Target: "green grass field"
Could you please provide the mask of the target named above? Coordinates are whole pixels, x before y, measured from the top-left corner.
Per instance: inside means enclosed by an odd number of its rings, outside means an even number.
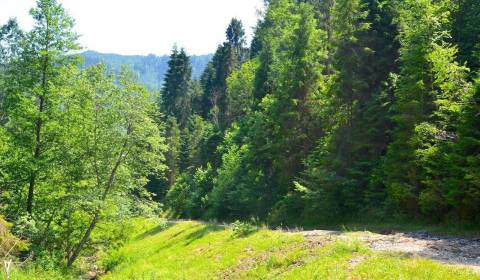
[[[312,246],[300,235],[267,230],[261,230],[244,237],[233,238],[232,230],[213,225],[209,225],[192,222],[182,222],[166,227],[153,228],[141,235],[125,246],[107,254],[101,258],[101,264],[109,271],[101,279],[113,280],[118,279],[443,279],[480,279],[480,276],[469,270],[449,266],[432,261],[392,254],[384,254],[373,252],[356,240],[336,242],[319,246]]]
[[[315,246],[306,241],[302,235],[268,230],[260,230],[243,237],[235,237],[231,229],[218,226],[193,222],[181,222],[173,224],[155,223],[150,222],[138,227],[145,231],[135,236],[125,245],[117,249],[104,252],[99,255],[99,264],[107,273],[99,278],[104,280],[201,279],[412,279],[420,279],[463,280],[480,279],[480,275],[470,270],[451,266],[429,260],[407,257],[402,255],[373,252],[353,237],[349,240],[337,241]],[[33,270],[15,273],[10,279],[79,279],[59,273]]]

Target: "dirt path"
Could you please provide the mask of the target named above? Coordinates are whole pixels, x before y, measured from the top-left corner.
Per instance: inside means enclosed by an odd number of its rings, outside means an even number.
[[[444,263],[463,266],[471,268],[480,273],[480,238],[473,239],[450,237],[440,237],[431,235],[425,232],[402,233],[380,234],[368,232],[358,232],[346,233],[334,231],[315,230],[311,231],[300,231],[310,242],[317,243],[321,243],[338,239],[350,239],[355,238],[365,243],[374,250],[403,253],[412,256],[419,256],[425,258],[433,259]]]
[[[375,251],[392,252],[400,253],[415,257],[416,256],[436,260],[448,264],[467,267],[472,269],[480,274],[480,238],[443,237],[430,234],[426,232],[411,232],[405,233],[397,232],[393,232],[382,234],[365,231],[352,232],[348,232],[324,230],[313,230],[305,231],[278,229],[286,232],[303,234],[309,242],[313,243],[314,246],[322,245],[329,242],[337,240],[349,240],[356,239],[361,241],[366,244]],[[222,224],[221,227],[229,227],[225,224]]]

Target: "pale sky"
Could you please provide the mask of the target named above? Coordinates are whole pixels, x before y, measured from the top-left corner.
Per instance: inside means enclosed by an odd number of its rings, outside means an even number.
[[[125,54],[138,54],[142,55],[151,54],[161,55],[170,53],[174,43],[181,47],[185,47],[189,54],[202,54],[213,53],[216,49],[217,45],[224,41],[226,28],[232,17],[241,19],[250,38],[258,17],[258,12],[263,6],[263,0],[59,0],[71,16],[76,19],[76,32],[81,35],[80,42],[84,48],[101,52]],[[0,0],[0,24],[4,24],[10,17],[16,17],[24,29],[28,30],[32,25],[32,20],[28,13],[30,9],[35,6],[36,0]]]

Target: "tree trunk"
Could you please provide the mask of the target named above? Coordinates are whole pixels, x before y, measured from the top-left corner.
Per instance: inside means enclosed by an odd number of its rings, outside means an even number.
[[[90,237],[91,233],[95,227],[99,219],[100,215],[100,209],[97,209],[92,220],[89,225],[80,242],[79,243],[68,257],[67,263],[67,267],[71,267],[77,258]],[[128,140],[128,136],[131,132],[131,128],[129,126],[127,134],[127,138],[124,142],[121,150],[113,168],[110,174],[108,182],[102,195],[101,200],[103,202],[105,201],[111,188],[112,188],[116,173],[124,158],[128,155],[128,150],[124,156],[124,152],[127,146]]]
[[[75,261],[78,257],[81,251],[85,245],[89,238],[91,233],[95,227],[98,221],[100,213],[100,210],[97,210],[87,230],[79,243],[72,253],[68,258],[67,265],[67,267],[71,267]]]
[[[47,71],[49,60],[48,56],[45,56],[42,69],[42,93],[39,97],[39,103],[38,108],[40,116],[36,119],[35,126],[35,145],[33,159],[34,162],[37,162],[40,157],[41,153],[41,132],[43,124],[42,118],[41,114],[43,113],[45,105],[45,98],[48,92],[47,79]],[[35,186],[36,184],[37,170],[33,170],[30,176],[29,188],[28,192],[27,205],[27,211],[29,215],[32,215],[33,210],[34,194]]]

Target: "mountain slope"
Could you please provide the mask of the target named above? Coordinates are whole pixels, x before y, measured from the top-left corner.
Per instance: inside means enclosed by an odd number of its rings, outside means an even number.
[[[108,54],[91,51],[87,51],[80,54],[84,59],[85,65],[86,67],[97,64],[102,62],[116,71],[119,71],[122,65],[126,65],[132,68],[139,76],[140,81],[150,89],[154,89],[157,90],[161,88],[165,74],[168,68],[169,55],[162,56],[148,55],[149,56],[133,55],[128,55]],[[198,79],[212,57],[212,54],[207,55],[191,56],[193,78]]]

